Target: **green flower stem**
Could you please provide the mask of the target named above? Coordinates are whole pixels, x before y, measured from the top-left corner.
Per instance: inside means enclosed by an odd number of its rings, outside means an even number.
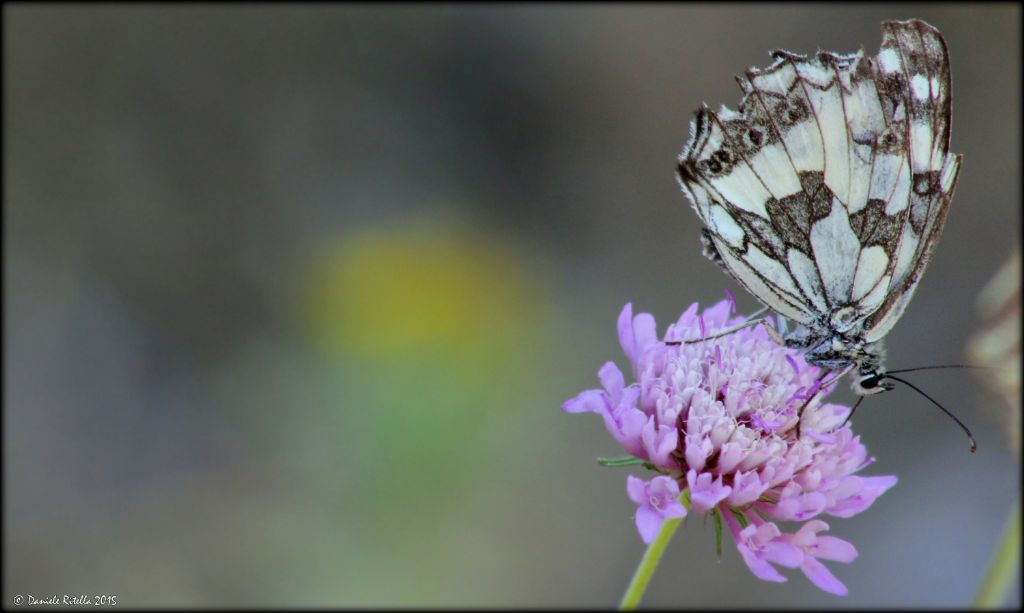
[[[658,534],[648,547],[636,570],[619,606],[619,610],[626,611],[635,610],[639,604],[650,580],[654,573],[668,543],[684,518],[666,519],[662,524]],[[689,490],[685,490],[680,496],[679,500],[688,510],[690,509]]]
[[[983,609],[999,608],[1005,606],[1007,595],[1012,584],[1012,579],[1019,577],[1017,567],[1019,563],[1021,547],[1021,502],[1018,498],[1003,530],[1001,543],[993,557],[983,584],[979,590],[974,603],[974,608]]]

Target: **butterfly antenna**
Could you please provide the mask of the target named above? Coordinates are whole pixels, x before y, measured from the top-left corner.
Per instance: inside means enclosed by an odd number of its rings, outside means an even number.
[[[970,430],[956,416],[919,388],[908,381],[904,379],[885,374],[885,378],[897,381],[906,385],[923,396],[931,402],[957,423],[969,438],[971,447],[971,452],[974,453],[977,448],[976,442]]]
[[[958,364],[952,364],[948,365],[935,365],[889,371],[887,374],[900,373],[905,373],[925,370],[942,369],[952,369],[956,368],[961,369],[991,370],[995,370],[995,368],[982,366]]]

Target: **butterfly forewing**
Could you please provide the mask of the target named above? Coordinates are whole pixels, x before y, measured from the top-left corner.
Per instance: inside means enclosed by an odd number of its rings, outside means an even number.
[[[739,82],[744,95],[738,111],[699,109],[690,140],[679,157],[679,179],[707,230],[708,238],[729,273],[766,306],[825,337],[834,332],[852,332],[864,343],[882,339],[905,309],[940,235],[957,178],[960,156],[948,154],[951,80],[946,46],[936,29],[920,21],[884,22],[881,51],[874,57],[820,53],[812,59],[783,51],[772,52],[776,62],[765,68],[749,70]]]

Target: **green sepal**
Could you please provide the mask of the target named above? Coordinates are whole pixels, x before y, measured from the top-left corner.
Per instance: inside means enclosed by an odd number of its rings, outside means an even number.
[[[741,527],[741,529],[745,528],[749,525],[749,521],[745,515],[741,512],[734,509],[730,507],[730,511],[731,511],[734,517]]]
[[[683,490],[679,497],[679,500],[688,511],[690,510],[692,505],[689,488]]]
[[[610,467],[624,467],[640,465],[651,466],[649,462],[633,456],[621,456],[623,457],[611,458],[597,458],[598,465]]]
[[[723,520],[717,507],[712,510],[711,515],[713,519],[715,532],[716,546],[716,553],[718,562],[721,562],[722,550]]]

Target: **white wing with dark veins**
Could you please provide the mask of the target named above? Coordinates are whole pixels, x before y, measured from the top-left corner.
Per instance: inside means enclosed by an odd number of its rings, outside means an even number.
[[[918,20],[882,23],[882,48],[875,57],[865,57],[862,51],[847,56],[823,52],[812,58],[781,51],[772,52],[776,62],[764,69],[751,69],[738,81],[745,95],[738,110],[699,108],[690,139],[679,158],[679,178],[728,272],[767,307],[812,329],[830,326],[843,331],[857,326],[868,343],[882,338],[903,312],[939,238],[957,178],[961,156],[949,154],[950,72],[945,44],[937,30]],[[846,314],[840,323],[831,318],[839,310]]]

